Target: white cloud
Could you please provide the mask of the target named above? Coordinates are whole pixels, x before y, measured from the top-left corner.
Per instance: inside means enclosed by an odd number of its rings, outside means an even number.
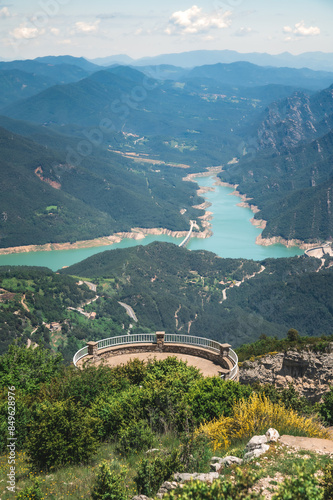
[[[100,20],[98,20],[93,23],[89,23],[81,21],[82,22],[76,22],[75,24],[75,28],[74,32],[77,33],[88,34],[92,34],[97,32],[99,27]]]
[[[39,29],[35,27],[31,26],[31,27],[24,25],[26,24],[21,24],[20,26],[16,28],[10,33],[12,37],[13,37],[18,40],[21,39],[33,39],[45,33],[45,29]]]
[[[63,40],[58,40],[58,42],[57,43],[61,45],[70,45],[72,44],[72,40],[70,39],[61,39]]]
[[[242,27],[234,33],[235,36],[239,36],[241,37],[251,35],[253,33],[253,29],[248,27]]]
[[[184,11],[178,11],[173,13],[169,20],[169,24],[165,31],[165,33],[169,35],[177,33],[184,34],[195,34],[209,31],[210,29],[215,28],[220,29],[229,27],[231,23],[230,17],[232,13],[229,11],[223,12],[219,10],[212,13],[205,13],[202,8],[195,5]]]
[[[10,17],[10,13],[8,7],[2,7],[4,8],[0,9],[0,18],[3,18]]]
[[[312,26],[308,27],[305,26],[305,21],[303,20],[300,22],[295,24],[293,28],[289,26],[285,26],[283,30],[287,35],[292,34],[296,36],[297,37],[305,37],[316,36],[320,34],[321,32],[320,28],[316,26]],[[293,39],[291,36],[287,36],[285,40],[289,41]]]
[[[60,30],[57,28],[51,28],[50,30],[51,34],[56,35],[54,36],[58,36],[60,34]]]

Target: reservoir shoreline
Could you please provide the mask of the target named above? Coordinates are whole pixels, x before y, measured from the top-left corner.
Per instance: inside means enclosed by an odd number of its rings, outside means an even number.
[[[0,249],[0,256],[36,252],[46,252],[62,250],[72,250],[87,249],[97,247],[110,246],[123,240],[127,239],[139,241],[148,236],[156,236],[165,235],[174,238],[185,238],[189,231],[173,231],[166,228],[133,228],[128,232],[119,232],[108,236],[100,237],[89,240],[83,240],[72,243],[68,242],[60,243],[49,243],[41,245],[27,245],[3,248]],[[182,180],[189,182],[197,182],[195,179],[205,177],[213,177],[214,183],[213,187],[203,186],[199,186],[197,194],[204,197],[207,192],[214,191],[214,186],[221,186],[234,189],[231,195],[237,196],[242,200],[236,205],[240,207],[248,208],[255,214],[261,211],[258,207],[250,203],[251,199],[237,191],[238,184],[230,184],[222,181],[216,175],[224,170],[222,166],[207,168],[204,172],[189,174]],[[286,240],[281,237],[263,238],[260,233],[255,240],[257,245],[266,246],[281,244],[287,248],[298,247],[303,250],[307,250],[317,247],[320,242],[309,244],[299,240]],[[214,214],[208,209],[212,204],[207,200],[200,205],[192,207],[206,211],[204,215],[197,218],[201,220],[203,231],[193,233],[194,237],[200,239],[210,238],[213,235],[211,221]],[[260,229],[264,229],[267,223],[265,220],[253,218],[250,221],[252,225]]]

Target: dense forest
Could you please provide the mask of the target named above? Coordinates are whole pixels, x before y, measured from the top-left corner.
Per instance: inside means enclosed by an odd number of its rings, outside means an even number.
[[[0,128],[0,140],[1,154],[0,167],[2,174],[1,188],[0,247],[63,242],[72,242],[105,236],[122,231],[131,231],[132,227],[163,228],[188,231],[190,219],[200,217],[204,211],[191,208],[204,200],[196,195],[196,187],[194,183],[182,182],[182,174],[175,169],[160,168],[157,173],[148,165],[138,165],[134,170],[132,163],[114,154],[102,152],[82,161],[82,165],[73,165],[73,160],[63,151],[53,150],[54,141],[61,140],[61,136],[52,139],[52,132],[38,139],[46,145],[38,144],[30,138],[25,138]],[[73,138],[68,144],[79,144]],[[52,143],[51,150],[48,143]]]
[[[120,335],[129,332],[136,333],[163,330],[169,333],[191,334],[230,343],[235,347],[257,340],[262,335],[282,339],[290,328],[295,328],[304,336],[314,337],[333,334],[331,298],[333,292],[331,259],[327,259],[320,271],[321,261],[306,256],[287,259],[269,259],[259,262],[236,259],[223,259],[207,251],[189,251],[172,244],[153,243],[149,245],[119,250],[106,251],[56,273],[44,268],[4,266],[0,268],[0,332],[1,352],[5,352],[14,340],[21,345],[31,342],[62,353],[66,362],[70,362],[75,352],[89,341]],[[126,303],[134,309],[138,322],[133,322],[119,302]],[[97,288],[90,289],[85,282],[92,282]]]
[[[155,330],[165,330],[171,333],[189,333],[228,342],[235,346],[256,340],[261,334],[283,337],[289,328],[295,328],[304,335],[332,334],[332,310],[330,299],[332,292],[332,269],[329,258],[320,272],[316,272],[321,265],[321,261],[307,256],[284,259],[268,259],[262,262],[248,261],[244,259],[222,259],[207,251],[191,251],[166,243],[153,243],[147,246],[104,252],[59,272],[79,276],[85,276],[104,287],[105,295],[116,293],[119,298],[133,307],[141,324]],[[108,279],[116,279],[116,285],[108,286]]]

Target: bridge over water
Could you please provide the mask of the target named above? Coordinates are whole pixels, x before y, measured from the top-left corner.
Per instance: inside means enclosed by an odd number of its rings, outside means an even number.
[[[193,231],[194,226],[196,225],[196,221],[192,221],[191,219],[190,224],[191,224],[190,229],[187,235],[183,241],[179,244],[179,247],[183,247],[186,246],[190,239]]]

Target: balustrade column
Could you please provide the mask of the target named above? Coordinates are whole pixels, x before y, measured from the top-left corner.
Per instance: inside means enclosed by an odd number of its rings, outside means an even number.
[[[157,333],[156,331],[157,347],[157,351],[162,352],[163,352],[164,345],[165,333],[164,331],[158,331]]]
[[[91,342],[87,342],[88,351],[88,355],[93,356],[94,358],[98,356],[98,342],[89,341]]]

